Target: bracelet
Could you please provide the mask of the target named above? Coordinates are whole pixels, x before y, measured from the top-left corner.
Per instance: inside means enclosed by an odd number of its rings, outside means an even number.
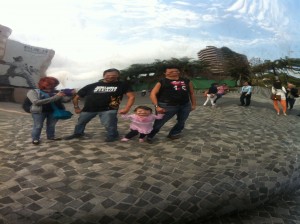
[[[81,107],[77,106],[74,106],[74,109],[79,109]]]
[[[157,104],[153,106],[156,108],[159,107]]]

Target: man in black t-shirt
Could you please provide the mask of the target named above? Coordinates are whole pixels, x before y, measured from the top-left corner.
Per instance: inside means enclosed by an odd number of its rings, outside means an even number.
[[[98,115],[101,122],[107,131],[107,135],[105,141],[110,142],[117,140],[119,136],[117,128],[117,121],[118,123],[117,115],[120,104],[124,94],[128,97],[127,102],[124,108],[119,110],[119,114],[127,114],[134,102],[135,98],[134,94],[130,86],[125,83],[118,80],[120,74],[119,70],[115,69],[109,69],[104,71],[103,75],[103,79],[98,82],[90,84],[86,86],[79,90],[77,94],[73,99],[74,108],[76,114],[80,114],[73,135],[67,137],[64,139],[68,140],[83,137],[85,128],[88,122]],[[84,106],[81,110],[78,103],[80,98],[85,98]]]
[[[163,118],[159,120],[155,120],[152,131],[147,137],[147,142],[152,143],[152,139],[159,131],[162,126],[175,115],[177,116],[177,122],[169,132],[167,137],[171,139],[176,139],[180,138],[180,134],[184,127],[190,112],[196,108],[196,98],[195,98],[193,86],[189,79],[181,78],[179,69],[175,66],[168,66],[165,71],[165,77],[157,83],[151,91],[150,98],[156,109],[157,113],[163,113],[165,114]]]

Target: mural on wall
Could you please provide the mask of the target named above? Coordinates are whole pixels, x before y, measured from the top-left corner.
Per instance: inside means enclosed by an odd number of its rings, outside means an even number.
[[[36,84],[40,78],[46,75],[46,71],[50,64],[53,57],[55,53],[53,50],[27,45],[13,40],[7,39],[12,31],[8,28],[0,25],[1,34],[0,39],[0,47],[3,51],[0,51],[0,86],[24,87],[29,88],[36,88]]]
[[[26,87],[31,88],[35,88],[36,84],[41,76],[45,76],[45,73],[50,64],[53,57],[55,53],[53,50],[26,45],[12,40],[8,40],[7,43],[5,54],[2,60],[0,60],[0,85],[5,86]]]

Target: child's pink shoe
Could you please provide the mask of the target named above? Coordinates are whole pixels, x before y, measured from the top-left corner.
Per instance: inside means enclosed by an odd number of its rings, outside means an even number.
[[[139,138],[139,142],[141,143],[145,141],[144,140],[143,138]]]
[[[130,140],[127,138],[122,138],[121,140],[122,142],[126,142]]]

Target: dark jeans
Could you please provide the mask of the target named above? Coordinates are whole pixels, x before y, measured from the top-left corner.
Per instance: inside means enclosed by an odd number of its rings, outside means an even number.
[[[95,112],[81,112],[77,123],[75,127],[74,134],[81,135],[83,135],[86,126],[92,119],[98,115],[100,119],[100,121],[105,128],[107,132],[107,138],[115,138],[119,136],[119,134],[117,128],[117,124],[118,120],[117,115],[117,110],[107,110],[109,111]]]
[[[129,133],[125,135],[125,138],[130,139],[139,134],[140,134],[139,137],[141,139],[143,139],[146,135],[147,134],[140,133],[136,130],[132,130],[132,128]]]
[[[240,97],[240,101],[241,105],[249,106],[251,101],[251,94],[246,95],[246,93],[242,93]]]
[[[296,99],[295,101],[295,98],[286,98],[287,109],[289,106],[289,109],[293,109],[293,107],[295,103]]]
[[[222,94],[217,94],[216,93],[217,97],[214,101],[215,104],[217,100],[222,97]]]
[[[166,103],[163,103],[159,102],[158,105],[166,110],[166,111],[163,118],[155,120],[153,127],[153,130],[148,134],[148,138],[153,138],[159,131],[166,122],[170,120],[173,116],[177,115],[177,122],[172,128],[169,132],[168,136],[172,136],[180,134],[183,129],[184,129],[185,123],[191,111],[191,106],[190,102],[182,105],[171,106]]]

